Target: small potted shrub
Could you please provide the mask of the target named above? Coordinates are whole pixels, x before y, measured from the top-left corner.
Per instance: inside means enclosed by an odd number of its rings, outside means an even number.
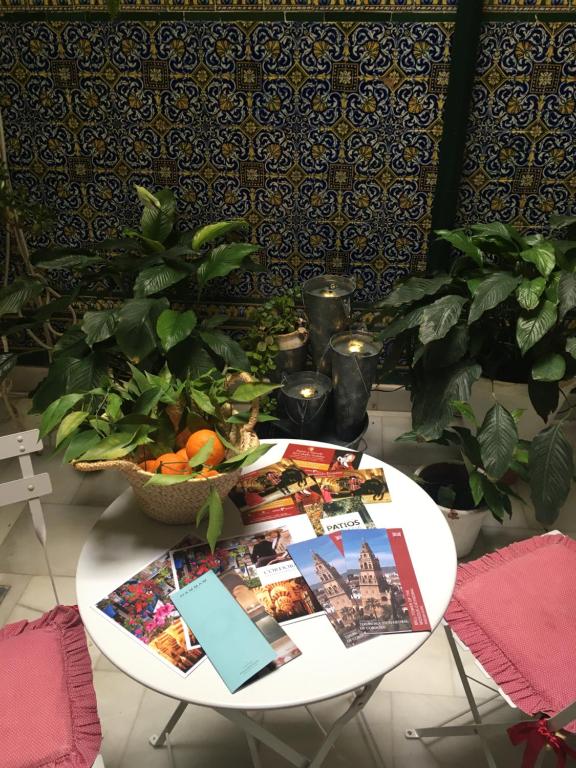
[[[454,400],[451,405],[457,414],[462,416],[471,426],[454,425],[443,430],[442,434],[432,442],[454,447],[460,455],[460,460],[433,463],[419,468],[416,472],[419,483],[442,510],[453,533],[458,557],[467,556],[473,547],[488,511],[500,522],[512,514],[511,497],[519,498],[509,482],[517,477],[529,481],[529,443],[518,437],[517,424],[523,412],[519,411],[510,412],[499,403],[494,403],[480,426],[469,403]],[[422,439],[415,431],[401,436],[398,440],[409,441]]]
[[[531,440],[531,463],[537,466],[540,455],[545,452],[562,471],[553,480],[551,473],[531,488],[537,520],[548,525],[555,520],[569,492],[573,465],[572,449],[563,430],[563,419],[543,429],[545,422],[557,412],[560,397],[571,392],[576,374],[576,247],[573,240],[561,240],[521,234],[512,227],[496,222],[436,233],[460,252],[447,271],[427,278],[413,277],[400,284],[377,307],[389,321],[382,331],[381,339],[393,339],[392,360],[403,357],[410,362],[409,385],[411,390],[413,430],[426,440],[438,439],[452,419],[451,400],[469,400],[481,416],[488,408],[493,394],[511,411],[519,406],[527,411],[521,435]],[[489,396],[481,403],[476,396],[477,383],[483,376]],[[574,226],[572,220],[555,221],[556,225]]]
[[[245,347],[254,372],[259,378],[268,378],[274,381],[280,381],[283,373],[293,373],[304,369],[306,361],[308,333],[304,325],[303,313],[296,305],[296,300],[299,294],[298,289],[292,289],[270,300],[252,311],[249,316],[251,324],[245,339]]]
[[[53,402],[43,414],[40,435],[44,437],[54,431],[56,448],[64,452],[64,459],[82,471],[119,470],[126,476],[143,511],[155,519],[169,524],[200,523],[207,518],[206,537],[212,548],[222,531],[223,509],[221,500],[238,481],[241,468],[251,463],[268,450],[271,445],[259,445],[254,429],[258,416],[258,398],[275,389],[275,385],[253,382],[246,373],[221,372],[214,369],[196,378],[177,379],[165,368],[158,374],[145,373],[130,365],[131,376],[124,379],[108,377],[89,392],[65,394]],[[249,411],[237,413],[236,403],[249,406]]]

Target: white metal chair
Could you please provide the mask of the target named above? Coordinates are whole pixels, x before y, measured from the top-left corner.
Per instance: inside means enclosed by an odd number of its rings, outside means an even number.
[[[498,768],[494,755],[487,740],[490,735],[502,733],[504,728],[510,728],[509,724],[483,722],[480,708],[490,704],[496,700],[501,699],[512,708],[519,709],[514,702],[494,680],[470,650],[462,641],[444,619],[443,625],[455,664],[470,708],[462,711],[437,726],[432,727],[408,729],[405,733],[406,738],[412,739],[427,738],[438,738],[450,736],[477,735],[480,739],[485,759],[489,768]],[[565,756],[576,758],[576,752],[565,743],[565,735],[560,733],[567,725],[576,719],[576,693],[575,699],[551,717],[542,715],[537,719],[520,721],[524,724],[530,723],[522,737],[522,742],[527,742],[523,765],[541,768],[549,752],[563,752]],[[465,670],[460,651],[471,653],[473,660],[485,679],[478,679]],[[492,691],[494,695],[478,703],[475,698],[471,687],[470,680]],[[457,719],[472,714],[472,724],[452,725]],[[521,740],[513,739],[511,732],[510,736],[513,743],[520,744]],[[518,630],[530,631],[529,626]],[[558,530],[549,533],[562,535]],[[567,649],[570,655],[573,649]]]
[[[50,477],[47,473],[35,474],[30,454],[43,450],[43,445],[39,437],[39,432],[35,429],[0,437],[0,461],[17,457],[22,477],[17,479],[0,484],[0,507],[20,502],[27,502],[30,512],[35,533],[42,546],[55,599],[56,605],[60,605],[59,599],[55,582],[47,551],[47,536],[46,525],[41,505],[40,498],[52,492]],[[97,755],[91,768],[105,768],[101,755]],[[22,728],[30,728],[30,723],[23,723]],[[30,662],[38,664],[38,657]]]

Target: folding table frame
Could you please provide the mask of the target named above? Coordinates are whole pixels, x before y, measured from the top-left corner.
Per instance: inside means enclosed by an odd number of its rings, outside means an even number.
[[[383,676],[380,676],[355,692],[347,709],[326,730],[308,705],[303,705],[323,735],[323,742],[311,758],[298,751],[267,729],[245,710],[214,708],[215,711],[238,726],[245,732],[254,768],[262,768],[259,752],[259,743],[264,744],[297,768],[320,768],[333,748],[345,725],[355,717],[358,717],[361,730],[375,765],[379,768],[386,768],[374,738],[363,713],[364,708],[375,692]],[[181,701],[160,734],[150,737],[149,742],[155,748],[168,746],[171,765],[175,768],[170,735],[189,703]]]
[[[489,768],[498,768],[497,764],[487,739],[488,736],[502,732],[510,724],[494,723],[483,723],[479,708],[499,698],[503,698],[511,707],[517,708],[500,687],[493,687],[473,677],[465,671],[458,647],[458,643],[466,648],[454,634],[448,624],[443,620],[444,627],[448,641],[469,706],[469,710],[458,713],[448,720],[434,727],[408,729],[405,733],[406,738],[410,739],[431,738],[439,738],[449,736],[477,735],[480,739],[486,761]],[[576,700],[554,716],[546,719],[546,723],[550,731],[554,733],[560,730],[576,718]],[[478,704],[475,699],[469,681],[470,679],[494,692],[494,696]],[[468,713],[472,713],[473,723],[464,725],[448,725]],[[541,751],[535,764],[535,768],[541,768],[548,752],[548,748]],[[493,682],[491,678],[480,665],[476,662],[488,679]]]

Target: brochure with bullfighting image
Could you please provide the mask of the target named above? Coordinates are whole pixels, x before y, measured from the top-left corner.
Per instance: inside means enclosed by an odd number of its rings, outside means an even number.
[[[175,589],[170,554],[166,553],[123,583],[94,605],[95,609],[108,620],[114,624],[182,676],[188,675],[204,657],[204,652],[186,626],[172,602],[170,596]],[[186,543],[190,544],[194,539],[187,536]]]
[[[295,509],[289,514],[299,514],[298,510],[291,501],[291,496],[311,488],[316,485],[314,479],[308,475],[293,462],[284,458],[275,463],[254,471],[244,474],[229,494],[230,498],[242,513],[279,501],[278,509],[289,508]],[[289,516],[286,511],[276,517]]]
[[[171,555],[174,580],[177,588],[181,588],[208,570],[212,570],[219,576],[225,576],[229,584],[239,578],[234,589],[239,595],[241,586],[248,588],[251,592],[255,602],[262,606],[277,622],[284,624],[310,617],[319,613],[322,609],[289,555],[288,547],[293,541],[311,535],[310,526],[305,518],[306,527],[300,525],[297,517],[295,523],[288,522],[284,525],[271,527],[241,536],[219,541],[213,554],[206,544],[172,550]],[[248,593],[241,592],[247,598]]]
[[[320,517],[322,513],[323,505],[320,489],[316,484],[312,484],[287,496],[251,509],[245,509],[240,513],[244,525],[249,526],[254,524],[268,522],[299,515],[306,514],[311,518],[315,516]]]
[[[344,470],[314,477],[321,490],[324,503],[326,504],[346,498],[360,498],[364,504],[381,503],[387,503],[392,501],[383,468]]]
[[[359,630],[370,635],[431,630],[402,529],[347,530],[342,533],[342,544],[344,551],[349,586],[355,598]]]
[[[295,443],[291,443],[287,448],[283,457],[292,461],[307,473],[312,476],[345,470],[359,468],[363,453],[346,449],[338,449]]]
[[[368,640],[370,636],[360,630],[358,613],[355,603],[355,597],[348,581],[345,555],[332,536],[328,535],[290,545],[288,550],[310,588],[325,611],[330,622],[346,647],[351,647]]]

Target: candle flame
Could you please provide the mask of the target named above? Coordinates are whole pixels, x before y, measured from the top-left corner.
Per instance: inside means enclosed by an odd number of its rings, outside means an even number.
[[[317,390],[313,387],[309,386],[305,387],[300,390],[300,395],[304,398],[308,399],[313,397],[317,394]]]
[[[351,340],[348,345],[348,351],[351,353],[357,353],[361,352],[364,348],[364,342],[357,340]]]

